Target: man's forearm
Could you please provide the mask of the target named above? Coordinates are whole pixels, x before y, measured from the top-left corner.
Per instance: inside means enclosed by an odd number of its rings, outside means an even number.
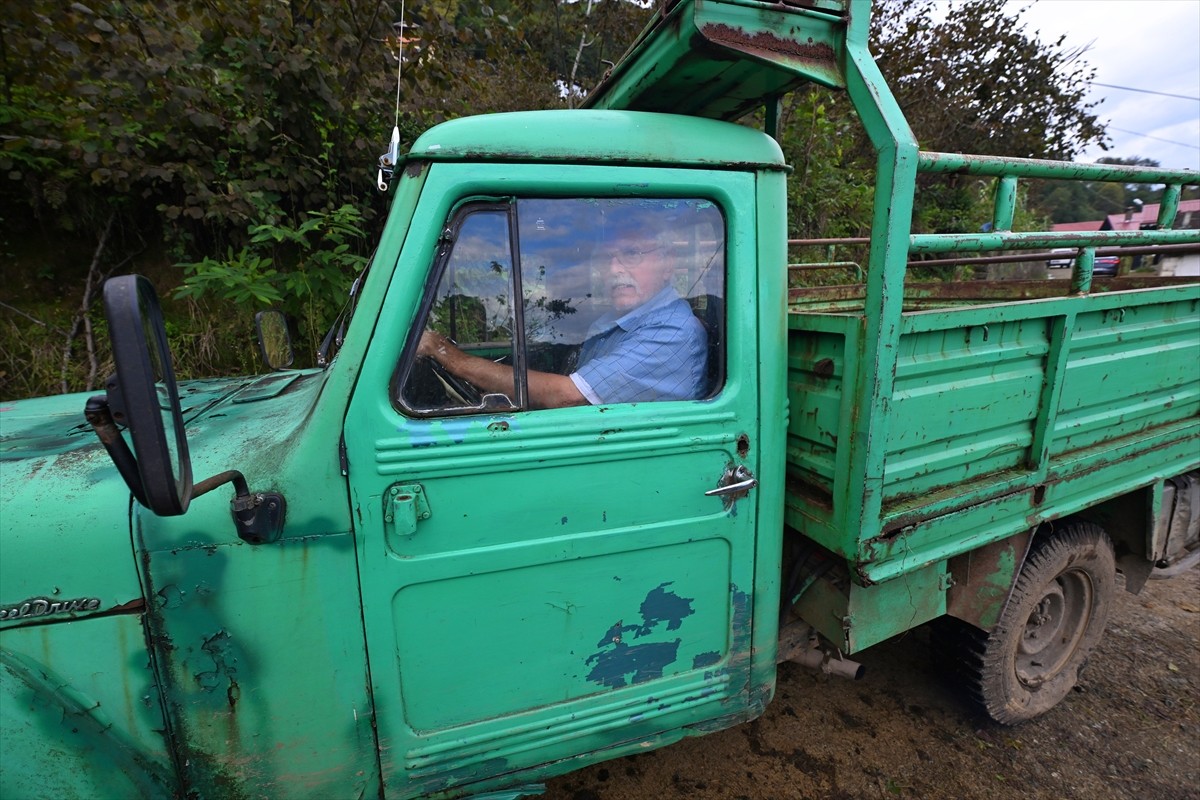
[[[466,353],[443,337],[427,332],[428,339],[418,351],[435,359],[450,373],[472,384],[485,392],[502,393],[515,399],[515,385],[514,372],[511,367]],[[587,404],[586,400],[568,376],[531,370],[528,373],[530,404],[538,409]]]
[[[467,381],[487,393],[502,393],[506,395],[515,395],[515,383],[513,369],[506,365],[466,353],[448,342],[439,342],[432,350],[431,356],[453,375]]]

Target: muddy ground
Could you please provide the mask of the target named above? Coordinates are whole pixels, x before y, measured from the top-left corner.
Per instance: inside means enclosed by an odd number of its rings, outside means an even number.
[[[1075,691],[1049,713],[1016,727],[999,726],[974,713],[944,680],[927,655],[928,632],[922,629],[867,650],[857,657],[868,667],[865,679],[856,682],[822,676],[790,663],[781,666],[775,699],[761,719],[723,732],[689,739],[659,750],[598,765],[549,782],[546,800],[746,800],[800,798],[1039,798],[1173,800],[1200,796],[1200,567],[1180,577],[1150,582],[1140,596],[1119,592],[1104,639],[1091,658]]]

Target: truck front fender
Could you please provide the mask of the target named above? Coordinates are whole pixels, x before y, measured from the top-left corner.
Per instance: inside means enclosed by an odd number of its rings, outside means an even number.
[[[88,697],[44,664],[4,647],[0,647],[0,734],[4,755],[0,763],[0,797],[10,800],[45,798],[88,800],[173,797],[175,782],[169,765],[144,752],[119,730],[100,703]]]

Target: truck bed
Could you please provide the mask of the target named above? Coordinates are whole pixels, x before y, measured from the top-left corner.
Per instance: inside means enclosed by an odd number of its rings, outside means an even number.
[[[1137,278],[1098,282],[1092,294],[1070,294],[1065,282],[915,284],[906,287],[893,385],[886,397],[886,414],[870,423],[870,460],[865,492],[852,492],[847,447],[869,387],[856,385],[852,364],[864,342],[863,287],[847,286],[792,291],[788,314],[790,426],[787,440],[787,525],[846,560],[857,580],[867,585],[909,573],[1197,466],[1200,461],[1200,282]]]

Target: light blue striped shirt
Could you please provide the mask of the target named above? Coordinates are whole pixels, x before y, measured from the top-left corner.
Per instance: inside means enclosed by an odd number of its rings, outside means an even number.
[[[584,397],[593,404],[689,399],[699,399],[706,388],[707,334],[689,306],[672,287],[666,287],[647,302],[620,317],[611,312],[600,317],[591,327],[580,351],[578,370],[569,376]]]

